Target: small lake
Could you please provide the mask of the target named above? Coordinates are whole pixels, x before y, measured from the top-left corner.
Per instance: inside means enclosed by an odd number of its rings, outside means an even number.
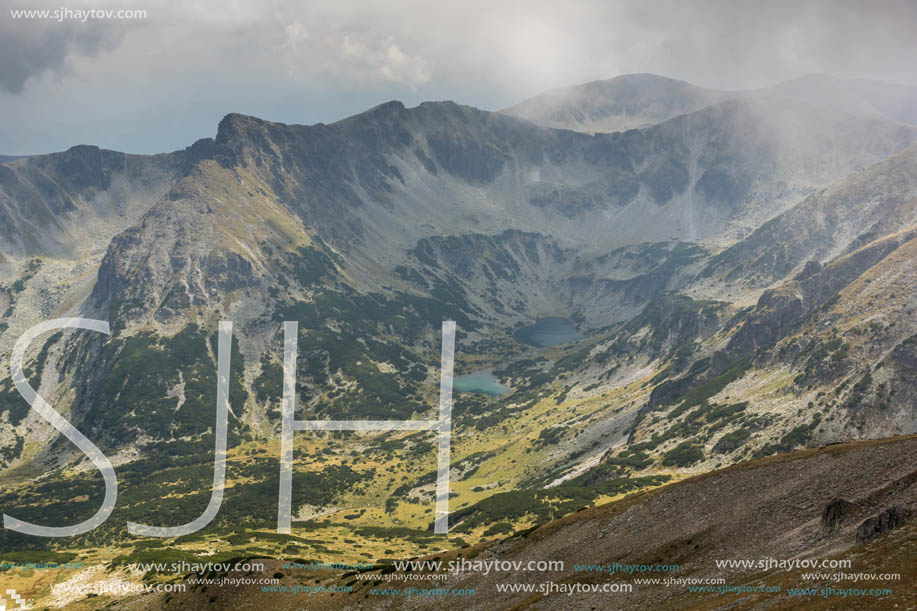
[[[571,321],[565,318],[555,317],[536,319],[533,324],[520,328],[513,333],[513,337],[518,341],[536,347],[545,347],[566,344],[580,339],[584,336],[579,334]]]
[[[470,393],[480,393],[495,396],[503,395],[509,392],[508,388],[499,382],[490,369],[489,369],[458,376],[453,379],[453,389],[455,392]]]

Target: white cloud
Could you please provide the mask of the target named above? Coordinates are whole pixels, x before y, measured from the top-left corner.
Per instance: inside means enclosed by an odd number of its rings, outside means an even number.
[[[386,99],[401,98],[407,103],[448,98],[486,108],[501,108],[544,89],[631,72],[655,72],[711,87],[736,88],[759,86],[813,71],[914,83],[913,59],[917,54],[917,4],[906,0],[887,0],[880,9],[857,0],[773,0],[767,3],[748,0],[642,1],[581,0],[565,3],[548,0],[463,1],[369,0],[341,2],[290,0],[256,3],[244,0],[145,0],[146,21],[78,24],[25,24],[9,19],[6,7],[0,14],[0,103],[6,120],[0,138],[16,144],[7,153],[61,148],[78,140],[149,151],[185,145],[195,137],[210,134],[221,114],[231,111],[260,113],[272,119],[302,122],[333,119]],[[111,116],[136,123],[131,130],[113,127]],[[123,8],[121,0],[99,0],[91,6]],[[66,120],[73,106],[85,111],[81,120]]]

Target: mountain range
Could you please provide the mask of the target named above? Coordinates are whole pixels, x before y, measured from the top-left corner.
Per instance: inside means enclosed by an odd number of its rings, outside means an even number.
[[[393,101],[330,124],[287,125],[233,113],[221,119],[214,136],[169,154],[130,155],[81,144],[61,153],[0,160],[0,354],[4,361],[25,329],[50,318],[78,316],[109,321],[112,337],[68,331],[39,339],[26,355],[31,385],[111,458],[122,486],[119,505],[104,526],[75,540],[80,556],[101,561],[113,545],[122,559],[140,558],[155,543],[127,536],[124,521],[185,523],[201,513],[210,496],[216,392],[216,329],[219,320],[233,320],[228,486],[223,509],[211,528],[170,543],[177,553],[328,557],[406,557],[519,531],[627,493],[743,462],[813,446],[917,433],[917,326],[913,261],[917,253],[917,88],[814,75],[754,91],[717,91],[642,73],[545,93],[497,113],[441,101],[410,108]],[[507,394],[455,393],[449,543],[431,535],[435,455],[432,436],[424,433],[296,433],[293,539],[275,536],[284,320],[299,321],[298,419],[412,419],[432,417],[438,396],[440,323],[457,321],[456,374],[488,370],[510,390]],[[104,489],[94,466],[25,404],[5,370],[0,376],[0,502],[8,515],[28,511],[38,522],[93,515]],[[533,321],[569,319],[579,333],[547,347],[520,340]],[[3,530],[0,548],[50,551],[48,543]]]

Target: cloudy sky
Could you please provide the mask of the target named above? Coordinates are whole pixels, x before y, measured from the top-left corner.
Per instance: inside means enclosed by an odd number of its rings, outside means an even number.
[[[266,1],[212,0],[67,0],[0,0],[0,153],[17,154],[57,151],[82,142],[125,151],[146,153],[173,150],[214,134],[218,120],[231,111],[289,123],[330,122],[393,98],[412,105],[424,100],[450,99],[495,111],[546,89],[635,72],[653,72],[716,88],[751,88],[814,72],[917,85],[917,0],[756,1],[596,0],[547,1],[279,0]],[[16,19],[12,10],[146,10],[145,19]]]

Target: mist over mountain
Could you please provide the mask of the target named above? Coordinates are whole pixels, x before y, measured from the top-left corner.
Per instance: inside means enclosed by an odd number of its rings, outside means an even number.
[[[540,125],[590,133],[623,131],[650,126],[684,114],[689,114],[710,105],[736,98],[776,98],[840,112],[878,116],[904,123],[917,124],[917,87],[884,83],[865,79],[844,80],[826,75],[808,75],[752,91],[720,91],[701,88],[680,80],[649,74],[628,74],[609,79],[549,91],[524,101],[500,112],[529,120]]]
[[[683,81],[650,74],[630,74],[576,86],[551,90],[503,110],[507,114],[528,120],[540,125],[591,133],[623,131],[650,126],[683,114],[688,114],[715,103],[736,97],[738,93],[705,89]]]
[[[5,360],[19,335],[36,322],[65,315],[109,320],[112,337],[70,331],[38,339],[29,351],[27,376],[40,393],[111,457],[123,482],[123,501],[105,526],[76,542],[88,548],[117,544],[125,556],[138,552],[123,531],[124,521],[183,523],[206,507],[213,448],[217,321],[233,320],[229,480],[225,506],[210,532],[184,549],[243,549],[272,528],[277,492],[276,442],[280,425],[282,321],[298,320],[297,418],[399,420],[431,416],[438,390],[440,323],[454,319],[458,326],[456,374],[489,370],[510,391],[506,394],[455,393],[451,534],[466,542],[539,524],[576,509],[682,476],[819,444],[915,433],[917,349],[914,257],[917,249],[917,132],[914,88],[811,76],[755,91],[720,92],[653,75],[627,75],[546,93],[496,114],[451,102],[427,102],[411,109],[392,101],[331,124],[287,125],[240,114],[224,116],[214,136],[175,152],[151,156],[128,155],[87,146],[0,163],[0,353]],[[299,539],[288,545],[297,555],[343,553],[351,536],[364,537],[370,553],[412,555],[436,544],[429,540],[434,445],[421,433],[298,434],[293,526],[334,532],[334,545]],[[48,522],[92,513],[103,489],[90,464],[22,401],[5,371],[0,378],[0,464],[12,486],[0,495],[5,512],[30,511]],[[537,319],[566,319],[578,332],[554,346],[532,346],[518,331]],[[64,495],[34,505],[32,476],[40,473]],[[89,491],[63,515],[66,474]],[[4,531],[0,546],[42,547]]]

